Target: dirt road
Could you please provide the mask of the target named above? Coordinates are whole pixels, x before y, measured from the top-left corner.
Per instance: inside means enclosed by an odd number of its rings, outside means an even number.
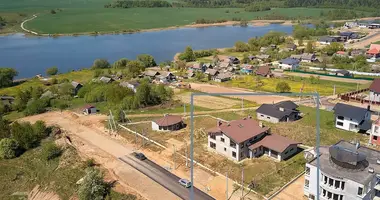
[[[68,112],[51,112],[24,118],[21,120],[33,122],[39,120],[43,120],[49,125],[59,125],[64,131],[70,135],[73,135],[72,139],[77,145],[79,150],[85,153],[91,157],[95,156],[95,160],[103,162],[105,168],[109,169],[118,179],[121,184],[131,187],[142,196],[147,199],[157,199],[158,196],[165,196],[165,199],[175,200],[180,199],[163,187],[146,176],[140,173],[132,167],[117,160],[117,158],[132,152],[133,147],[122,145],[117,141],[101,133],[103,127],[102,122],[107,117],[102,115],[84,116],[77,116],[67,111]]]
[[[308,199],[301,194],[303,194],[304,182],[304,176],[301,176],[288,186],[286,188],[273,198],[275,200],[301,200]]]
[[[232,88],[207,84],[193,83],[191,83],[191,88],[202,92],[213,93],[253,93],[243,89]],[[232,96],[230,97],[235,97],[241,99],[241,98],[261,104],[266,103],[275,103],[280,101],[289,100],[293,100],[292,98],[284,96],[276,95],[268,95],[266,96]]]
[[[346,47],[349,48],[357,49],[358,48],[365,48],[365,46],[369,45],[374,42],[379,41],[380,41],[380,32],[372,32],[364,38],[362,39],[358,42],[351,44],[347,44]]]
[[[319,76],[322,81],[323,80],[327,80],[339,82],[353,83],[366,84],[370,83],[373,81],[365,80],[359,80],[355,79],[341,78],[337,77],[323,76]],[[318,76],[318,75],[300,73],[290,72],[286,72],[287,75],[294,76],[303,77]]]

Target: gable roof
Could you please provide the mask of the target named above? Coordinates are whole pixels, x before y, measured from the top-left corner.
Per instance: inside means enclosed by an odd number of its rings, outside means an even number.
[[[287,59],[283,59],[279,61],[281,64],[295,65],[300,63],[301,62],[297,59],[291,58],[285,58]]]
[[[177,124],[181,122],[182,122],[182,117],[177,115],[165,115],[165,116],[154,121],[154,122],[160,126],[168,126]]]
[[[268,134],[261,140],[255,143],[248,147],[248,148],[252,150],[257,148],[261,146],[263,146],[270,149],[275,151],[281,153],[287,149],[290,145],[297,144],[302,144],[299,142],[297,142],[290,139],[289,138],[274,134]]]
[[[230,66],[230,63],[226,62],[221,62],[220,64],[219,62],[219,67],[224,68],[228,68],[226,67]]]
[[[288,43],[287,45],[286,43],[286,48],[290,49],[294,49],[298,47],[293,43]]]
[[[334,72],[338,74],[349,75],[350,73],[350,72],[346,70],[338,70]]]
[[[161,74],[157,71],[148,70],[150,71],[145,71],[144,74],[146,76],[150,76],[151,77],[156,76]]]
[[[256,70],[256,74],[259,75],[266,76],[271,73],[271,70],[269,66],[261,66]]]
[[[301,59],[304,60],[312,60],[313,58],[314,56],[315,58],[315,54],[311,53],[304,53],[301,55]]]
[[[227,79],[231,78],[231,75],[228,73],[219,73],[217,76],[218,79]]]
[[[378,93],[380,93],[380,79],[374,79],[372,83],[369,88],[371,92],[372,91]]]
[[[291,109],[283,108],[282,106],[278,106],[274,104],[262,104],[256,111],[257,113],[261,113],[269,116],[274,117],[278,119],[281,119],[292,114],[293,113],[298,113],[298,111]],[[281,109],[282,108],[284,109]]]
[[[109,82],[113,81],[113,79],[108,77],[102,76],[99,80],[105,83],[109,83]]]
[[[267,59],[271,56],[266,54],[265,54],[262,54],[255,56],[259,59]]]
[[[334,106],[334,108],[333,109],[335,113],[335,115],[343,116],[349,118],[354,119],[360,122],[365,118],[365,114],[366,114],[368,110],[365,108],[358,107],[346,104],[338,103]]]
[[[336,54],[342,55],[346,55],[346,52],[342,51],[337,51]]]
[[[81,86],[83,85],[78,82],[74,81],[71,82],[71,83],[74,88],[78,88],[76,87]]]
[[[214,76],[218,74],[219,72],[217,70],[213,69],[208,69],[204,72],[211,75],[212,76]]]
[[[251,119],[241,119],[239,120],[235,120],[231,121],[228,123],[222,123],[221,125],[208,130],[209,134],[216,133],[223,133],[237,143],[241,143],[269,130],[269,127],[260,127],[258,121]]]
[[[380,51],[380,44],[371,44],[369,49],[376,49],[376,50]]]
[[[276,104],[273,104],[278,107],[282,107],[287,109],[294,110],[299,107],[298,106],[298,105],[293,102],[293,101],[288,100],[286,101],[277,102]]]
[[[319,41],[322,42],[335,42],[338,40],[336,38],[328,36],[326,36],[319,38]]]

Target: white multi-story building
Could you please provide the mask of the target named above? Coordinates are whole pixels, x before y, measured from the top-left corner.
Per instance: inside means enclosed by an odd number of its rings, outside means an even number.
[[[317,199],[318,181],[319,183],[319,200],[380,200],[380,152],[366,147],[362,147],[358,144],[352,144],[345,141],[341,141],[336,144],[329,147],[320,147],[320,162],[319,181],[317,178],[317,157],[314,158],[306,164],[304,188],[304,194],[308,199],[313,200]]]
[[[340,103],[337,103],[333,109],[335,114],[335,124],[336,128],[337,128],[349,131],[358,132],[360,131],[365,132],[371,128],[371,114],[370,107],[367,108],[367,109]]]

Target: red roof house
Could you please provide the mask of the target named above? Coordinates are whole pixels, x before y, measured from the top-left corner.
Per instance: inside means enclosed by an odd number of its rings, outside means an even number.
[[[185,127],[185,125],[181,116],[165,114],[164,117],[160,118],[156,120],[152,121],[152,130],[163,131],[168,130],[166,131],[171,131],[178,130],[184,127]]]
[[[367,55],[378,57],[380,57],[380,44],[371,44],[369,50],[365,53],[367,53]]]

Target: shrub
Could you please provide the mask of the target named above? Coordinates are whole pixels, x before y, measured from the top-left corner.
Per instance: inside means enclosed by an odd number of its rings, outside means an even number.
[[[50,12],[52,14],[56,14],[56,11],[52,9]]]
[[[28,116],[30,115],[39,114],[45,112],[47,107],[49,106],[49,99],[47,98],[41,98],[43,99],[32,100],[26,107],[24,111],[24,114]]]
[[[40,138],[38,139],[43,139],[47,137],[49,133],[44,121],[39,120],[34,123],[36,124],[33,124],[33,130],[35,134]]]
[[[33,127],[29,122],[18,123],[16,120],[11,126],[11,138],[15,139],[18,143],[22,149],[27,150],[37,146],[39,143],[39,137],[36,133],[35,135]]]
[[[281,93],[290,92],[291,88],[290,88],[289,84],[283,81],[278,83],[277,83],[276,87],[276,91]]]
[[[103,181],[103,176],[98,169],[90,168],[86,170],[86,175],[84,178],[82,183],[79,187],[78,191],[78,195],[80,200],[90,200],[88,199],[95,200],[103,200],[106,195],[108,194],[110,189],[107,183]]]
[[[105,59],[96,59],[93,64],[92,68],[95,69],[101,69],[108,68],[110,67],[110,63]]]
[[[56,67],[50,67],[52,68],[48,68],[46,71],[46,74],[50,76],[56,75],[58,72],[58,68]]]
[[[18,156],[19,146],[17,141],[13,139],[7,138],[3,138],[5,139],[0,140],[0,159],[10,159],[14,158]]]
[[[43,149],[42,155],[45,160],[51,160],[60,156],[62,152],[61,148],[57,146],[54,142],[49,142],[51,143],[46,144]]]
[[[93,167],[96,165],[95,160],[91,158],[92,159],[87,159],[84,164],[85,169],[86,168]]]

